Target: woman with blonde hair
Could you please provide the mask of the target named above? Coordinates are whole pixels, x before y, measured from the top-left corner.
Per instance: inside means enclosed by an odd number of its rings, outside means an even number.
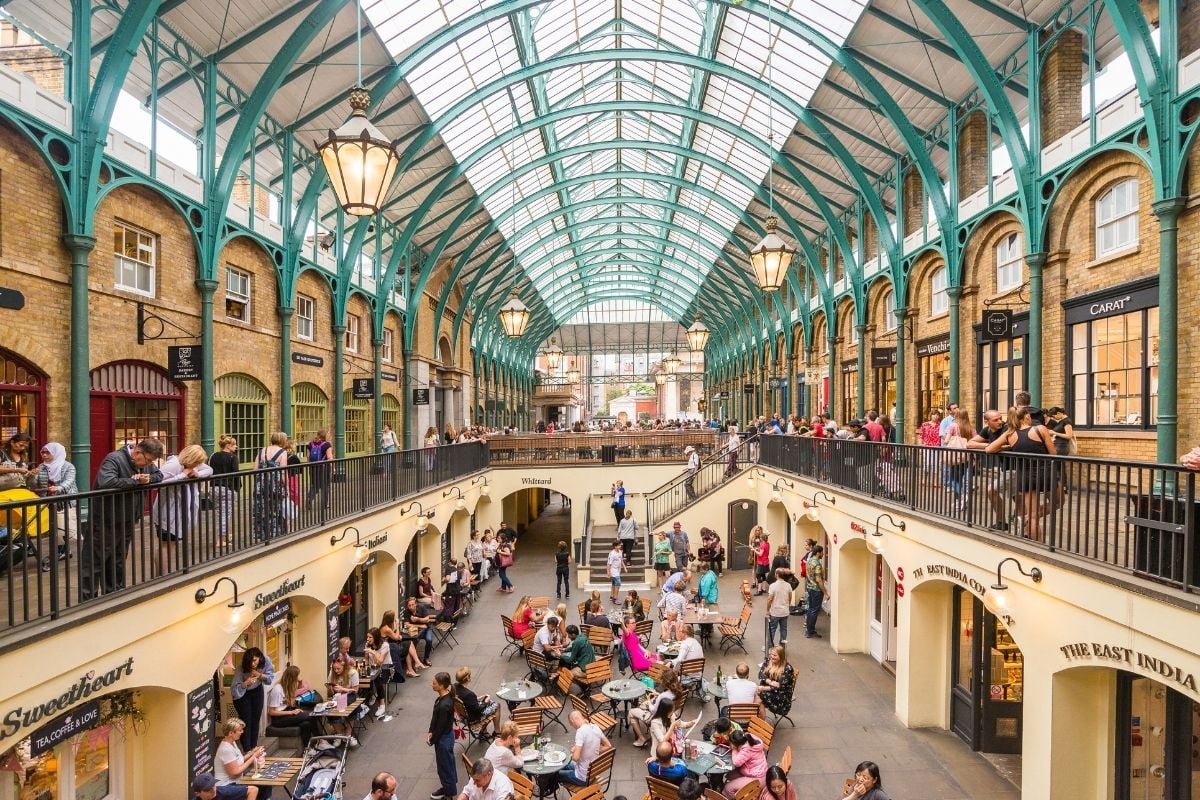
[[[767,657],[759,670],[759,699],[764,707],[777,716],[782,717],[790,711],[795,683],[795,668],[787,661],[784,647],[777,645],[769,649]]]
[[[176,456],[169,457],[161,468],[163,480],[151,510],[151,516],[159,542],[155,555],[155,576],[166,574],[176,562],[176,543],[183,540],[197,520],[199,512],[199,488],[197,484],[171,485],[183,481],[211,476],[214,470],[206,464],[208,456],[202,446],[194,444],[186,447]]]
[[[496,737],[489,746],[484,757],[491,762],[496,772],[507,775],[511,769],[521,769],[525,763],[522,757],[518,724],[510,719],[501,724]]]
[[[276,684],[271,688],[268,698],[268,713],[271,727],[295,727],[299,728],[302,745],[307,747],[309,741],[314,734],[316,724],[308,711],[299,707],[296,700],[302,692],[299,667],[293,664],[285,668]]]
[[[433,471],[436,465],[436,450],[440,443],[438,432],[435,426],[430,426],[425,433],[423,440],[423,446],[425,450],[425,465],[426,471]]]
[[[221,737],[213,761],[213,769],[218,789],[217,798],[244,798],[244,800],[253,800],[270,797],[270,788],[264,787],[266,794],[259,794],[259,787],[236,784],[237,779],[247,772],[252,772],[260,766],[260,759],[265,758],[265,747],[257,746],[244,753],[239,745],[238,741],[246,727],[246,723],[238,717],[232,717],[225,720],[220,726]]]
[[[230,544],[229,535],[229,523],[238,495],[240,481],[237,477],[240,470],[237,439],[229,435],[223,435],[219,438],[217,449],[212,455],[209,462],[214,474],[218,477],[211,482],[209,490],[216,513],[218,543],[226,546]]]

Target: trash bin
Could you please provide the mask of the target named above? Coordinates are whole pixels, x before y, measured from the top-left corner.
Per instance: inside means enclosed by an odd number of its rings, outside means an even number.
[[[602,463],[615,463],[616,457],[616,445],[605,444],[601,446],[601,459]]]
[[[576,564],[582,563],[583,557],[583,552],[584,540],[581,538],[575,538],[573,541],[574,559]]]

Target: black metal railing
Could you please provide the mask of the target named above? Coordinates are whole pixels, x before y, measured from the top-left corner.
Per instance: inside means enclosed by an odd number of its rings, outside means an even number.
[[[1191,591],[1200,588],[1200,549],[1197,542],[1200,502],[1196,492],[1196,474],[1178,465],[1027,454],[988,454],[982,451],[788,436],[762,436],[759,463],[823,483],[874,497],[886,503],[976,528],[1022,537],[1051,550],[1126,570],[1135,575]]]
[[[689,505],[725,483],[743,469],[753,464],[757,439],[749,443],[743,442],[732,452],[727,445],[705,457],[703,453],[701,464],[694,476],[686,472],[648,494],[646,500],[648,528],[652,531],[670,517],[675,515]]]
[[[165,580],[222,558],[275,544],[282,538],[326,530],[333,521],[360,515],[488,467],[489,449],[478,442],[258,470],[201,479],[155,484],[136,489],[100,491],[0,503],[0,604],[0,630],[58,617],[64,611],[156,581]]]
[[[567,433],[497,436],[488,439],[493,467],[535,464],[600,464],[622,462],[637,462],[686,461],[685,448],[690,445],[704,456],[713,453],[721,444],[714,430],[618,434],[605,433],[583,434]]]

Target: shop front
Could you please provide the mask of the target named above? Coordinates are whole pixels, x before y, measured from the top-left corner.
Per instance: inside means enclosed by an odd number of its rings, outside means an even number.
[[[222,661],[218,671],[221,690],[222,719],[242,716],[234,705],[231,690],[234,672],[242,661],[243,655],[250,647],[258,648],[270,661],[278,675],[286,665],[295,661],[293,640],[295,616],[292,601],[285,598],[264,609],[243,631]],[[261,730],[265,717],[257,721]],[[249,725],[255,724],[254,720],[244,720]],[[263,692],[264,708],[266,696]]]
[[[1024,681],[1023,656],[1002,621],[989,611],[978,597],[961,587],[955,587],[953,598],[951,680],[951,729],[975,750],[989,753],[1020,754],[1022,739],[1022,709]]]
[[[1012,323],[1007,337],[996,339],[986,337],[982,324],[974,326],[978,371],[976,377],[976,396],[977,424],[982,424],[982,415],[985,410],[994,409],[1006,415],[1007,409],[1015,405],[1015,394],[1027,387],[1024,356],[1027,348],[1028,326],[1028,314],[1024,312],[1012,315]]]
[[[881,414],[890,415],[896,400],[896,351],[894,347],[888,348],[871,348],[871,364],[873,372],[873,407]]]
[[[1153,798],[1173,798],[1177,800],[1199,800],[1200,794],[1200,703],[1158,681],[1121,670],[1116,681],[1117,706],[1115,800],[1138,800]]]
[[[27,433],[33,441],[33,448],[29,451],[34,457],[46,440],[46,377],[42,372],[14,353],[0,348],[0,441],[6,441],[18,432]]]
[[[840,366],[840,404],[837,411],[840,419],[847,421],[858,415],[858,360],[848,360],[842,362]]]
[[[870,610],[868,638],[870,654],[894,675],[898,637],[897,633],[898,621],[898,601],[897,582],[892,568],[882,555],[872,555],[873,577],[869,602]]]
[[[170,380],[166,372],[157,366],[137,361],[118,361],[95,368],[90,375],[90,406],[92,458],[92,476],[97,471],[103,458],[117,448],[149,438],[155,438],[162,442],[166,453],[178,453],[186,440],[183,414],[185,390],[182,384]]]
[[[916,348],[918,388],[918,414],[916,422],[917,427],[928,418],[930,413],[936,409],[944,413],[947,408],[949,400],[950,368],[950,342],[948,334],[918,342]]]
[[[7,778],[0,778],[0,800],[115,800],[124,796],[124,724],[118,726],[109,720],[113,698],[101,698],[76,707],[38,729],[5,757],[0,774],[11,773]]]

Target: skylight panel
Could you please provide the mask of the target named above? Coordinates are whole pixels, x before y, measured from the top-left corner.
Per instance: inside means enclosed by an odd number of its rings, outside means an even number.
[[[662,3],[628,2],[623,7],[623,14],[630,22],[688,52],[694,52],[698,50],[703,33],[703,27],[695,7],[685,0],[666,0]]]

